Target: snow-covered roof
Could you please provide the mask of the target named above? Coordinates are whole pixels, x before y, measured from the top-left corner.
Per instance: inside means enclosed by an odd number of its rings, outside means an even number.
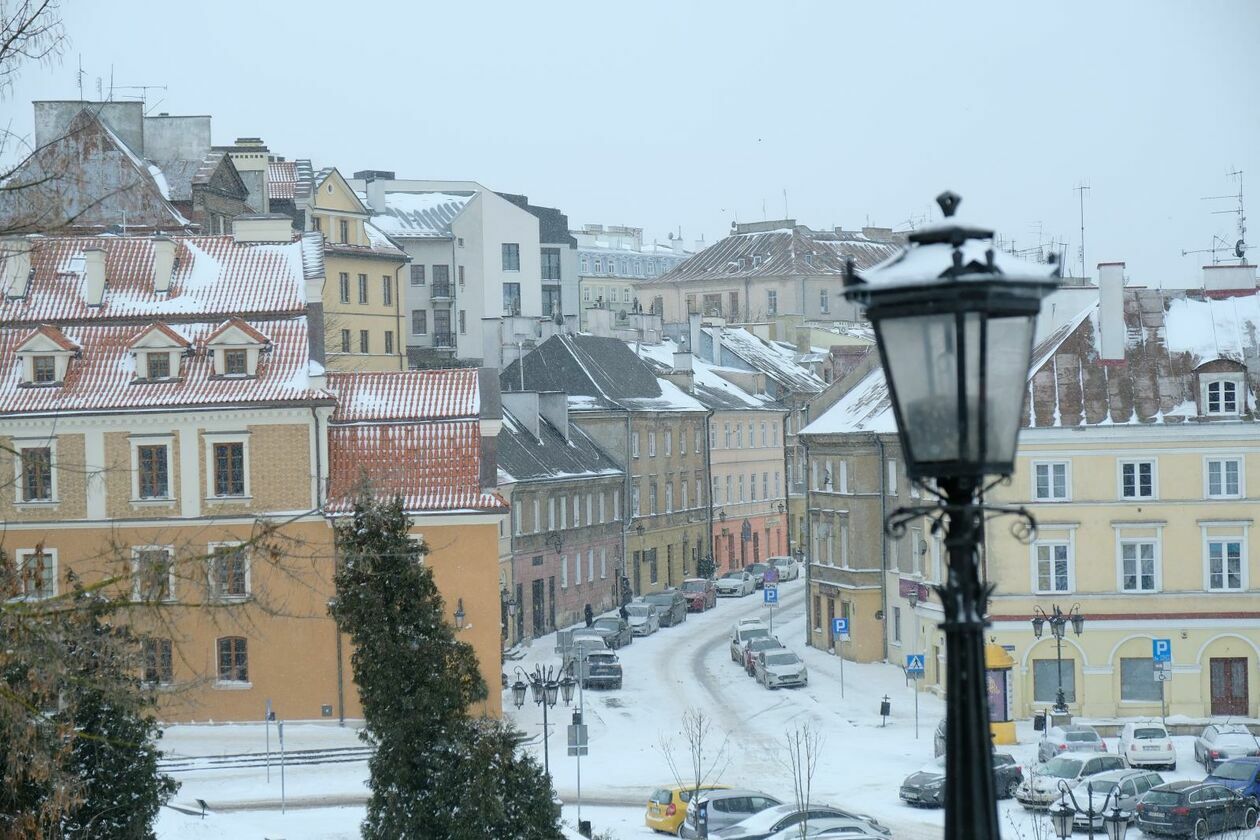
[[[896,433],[896,425],[885,377],[881,368],[875,367],[846,394],[820,416],[801,430],[800,435],[844,434],[849,433]]]
[[[295,161],[270,161],[267,167],[267,188],[269,200],[294,200],[297,174]]]
[[[728,357],[732,355],[752,369],[761,371],[788,390],[807,393],[819,393],[826,388],[826,383],[811,371],[797,362],[795,349],[789,345],[766,341],[743,328],[707,327],[703,329],[702,340],[711,359],[714,336],[719,335],[722,348],[722,358],[714,361],[719,364],[729,364]]]
[[[538,418],[539,432],[537,436],[505,408],[502,428],[498,436],[496,453],[501,483],[537,481],[550,481],[624,476],[624,471],[575,424],[570,423],[568,440],[544,418]]]
[[[721,368],[693,356],[691,361],[692,379],[695,388],[692,396],[707,407],[714,409],[756,409],[783,410],[783,406],[766,393],[754,394],[744,390],[722,375],[722,370],[736,376],[747,372],[726,368]],[[683,352],[682,346],[667,338],[662,343],[654,345],[641,344],[626,342],[631,348],[637,345],[640,357],[655,365],[659,372],[673,370],[675,352]]]
[[[476,195],[472,192],[386,192],[385,197],[385,206],[381,208],[372,208],[374,224],[389,235],[404,238],[449,238],[451,234],[451,223],[463,210],[466,204]]]
[[[379,372],[329,373],[327,377],[328,388],[339,400],[332,418],[333,423],[352,423],[370,421],[394,421],[474,418],[479,415],[480,405],[477,370],[472,368]]]

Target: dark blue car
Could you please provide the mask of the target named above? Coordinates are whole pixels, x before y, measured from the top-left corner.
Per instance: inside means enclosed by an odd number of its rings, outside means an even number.
[[[1260,757],[1242,757],[1228,760],[1219,764],[1204,781],[1229,787],[1243,796],[1253,798],[1260,802]]]

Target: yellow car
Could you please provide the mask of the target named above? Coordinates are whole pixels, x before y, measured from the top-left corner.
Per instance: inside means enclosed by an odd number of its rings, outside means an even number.
[[[686,816],[687,804],[693,793],[693,786],[675,786],[658,789],[650,796],[646,807],[645,824],[655,831],[676,835]],[[729,789],[728,785],[703,784],[696,790],[703,791]]]

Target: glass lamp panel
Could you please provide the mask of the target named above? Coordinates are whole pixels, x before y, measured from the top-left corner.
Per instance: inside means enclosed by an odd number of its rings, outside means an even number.
[[[1034,318],[1027,316],[988,319],[987,354],[986,413],[985,462],[992,464],[1013,464],[1018,435],[1024,414]]]

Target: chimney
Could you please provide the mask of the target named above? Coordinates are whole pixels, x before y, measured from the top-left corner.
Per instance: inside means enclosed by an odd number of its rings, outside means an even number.
[[[1235,265],[1222,265],[1203,266],[1203,289],[1211,297],[1213,292],[1220,293],[1246,291],[1253,292],[1257,287],[1256,266],[1247,264]]]
[[[570,436],[567,397],[566,392],[556,391],[550,391],[537,393],[539,409],[542,416],[568,441]]]
[[[1113,362],[1121,362],[1125,360],[1125,335],[1123,291],[1125,262],[1104,262],[1098,264],[1099,308],[1099,323],[1101,359],[1104,363]]]
[[[83,250],[84,265],[83,294],[88,306],[96,307],[102,305],[106,282],[105,251],[98,247],[90,247]]]
[[[720,324],[712,327],[712,363],[717,366],[722,366],[722,334],[723,328]]]
[[[797,326],[795,332],[795,344],[797,353],[804,355],[812,352],[811,333],[811,329],[807,326]]]
[[[693,371],[693,356],[691,352],[683,351],[673,352],[673,369],[676,371]]]
[[[483,367],[478,369],[479,426],[481,433],[479,452],[479,472],[480,484],[484,491],[490,491],[498,485],[497,440],[503,416],[503,406],[497,369]]]
[[[502,391],[501,398],[503,408],[507,411],[536,438],[540,438],[540,397],[537,391]]]
[[[0,242],[0,294],[10,298],[25,298],[28,292],[33,270],[30,264],[30,244],[26,239],[17,238]]]
[[[152,238],[153,265],[153,283],[155,292],[164,294],[169,292],[175,257],[175,243],[170,237],[159,235]]]
[[[379,215],[385,212],[387,203],[386,196],[386,180],[379,177],[373,177],[365,180],[365,190],[369,207],[372,213]],[[392,176],[388,180],[393,180]]]
[[[258,213],[260,214],[243,214],[234,218],[232,224],[234,241],[238,244],[278,243],[288,243],[293,241],[292,219],[284,214]]]

